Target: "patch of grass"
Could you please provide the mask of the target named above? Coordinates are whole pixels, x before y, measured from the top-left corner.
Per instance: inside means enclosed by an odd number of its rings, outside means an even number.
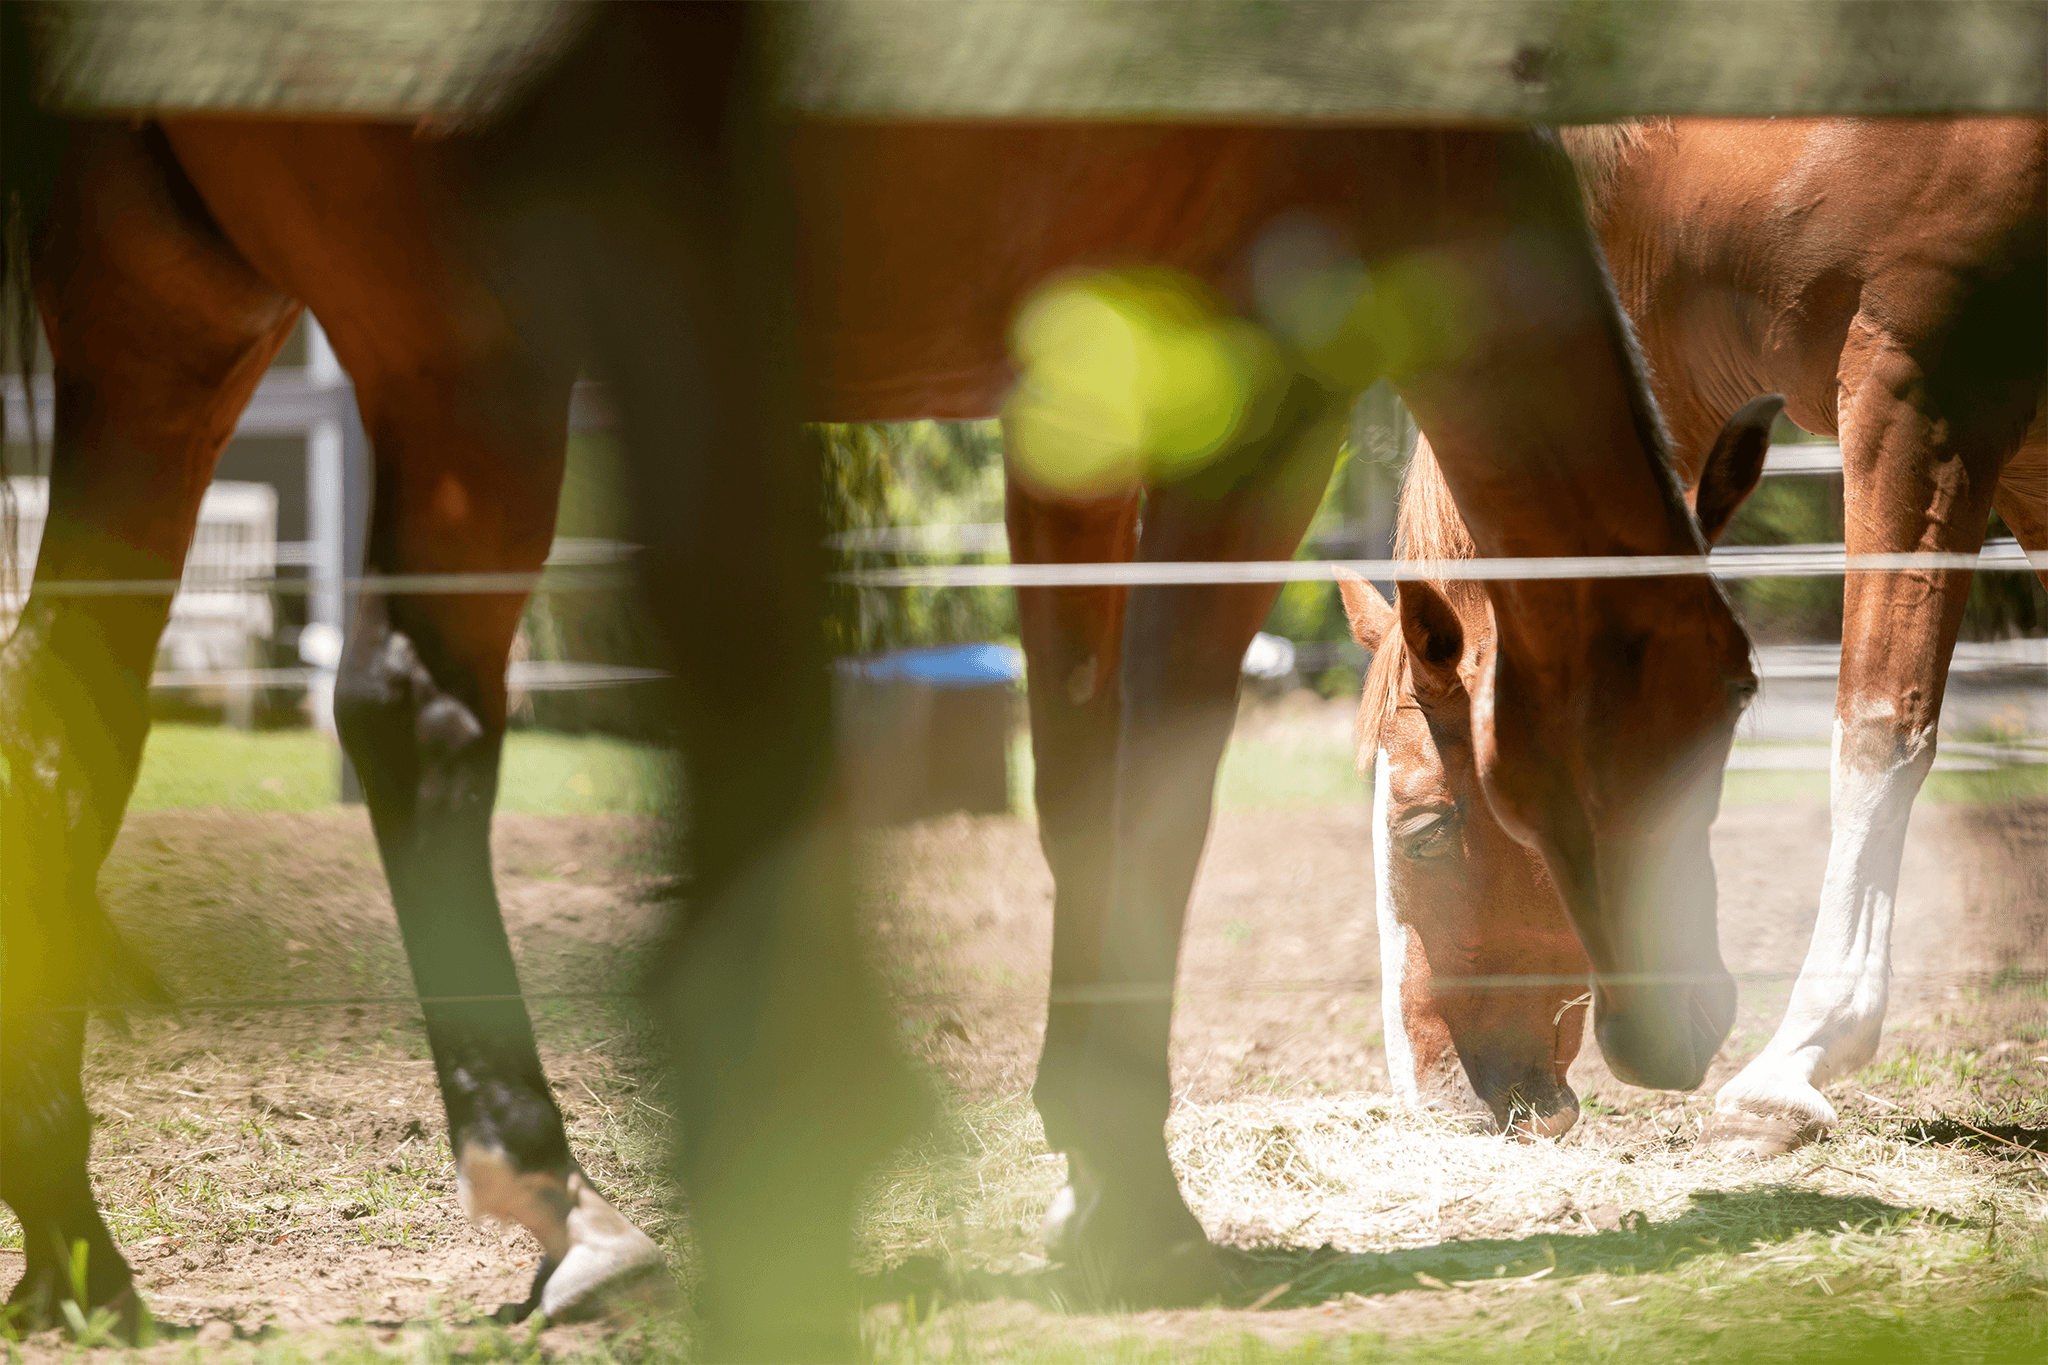
[[[221,727],[165,722],[151,728],[130,810],[209,808],[261,811],[311,811],[336,805],[339,787],[339,754],[335,744],[315,730],[292,730],[249,733]],[[677,780],[673,761],[659,748],[600,736],[571,736],[537,732],[514,732],[507,738],[500,776],[499,811],[539,814],[655,814],[671,808]]]
[[[1330,1311],[1244,1314],[1221,1309],[1090,1321],[985,1304],[963,1304],[916,1316],[902,1309],[871,1315],[868,1325],[869,1358],[879,1361],[984,1360],[1195,1365],[1309,1365],[1324,1362],[1598,1361],[1711,1359],[1720,1362],[1802,1361],[1862,1365],[1864,1361],[2035,1361],[2048,1346],[2040,1272],[2017,1255],[1982,1254],[1941,1274],[1911,1257],[1886,1256],[1874,1234],[1816,1232],[1757,1255],[1705,1261],[1671,1277],[1597,1275],[1532,1283],[1501,1277],[1379,1296],[1345,1292]]]
[[[1225,809],[1251,809],[1296,806],[1370,804],[1371,782],[1355,770],[1355,749],[1347,742],[1318,741],[1288,737],[1248,736],[1231,742],[1218,778],[1218,806]]]
[[[657,814],[673,809],[678,777],[673,757],[657,747],[600,736],[571,736],[534,732],[515,732],[507,738],[501,770],[498,810],[538,814]]]
[[[324,808],[336,802],[339,778],[339,751],[333,743],[314,730],[253,732],[185,723],[160,722],[152,727],[129,809],[134,810],[216,807],[255,811],[304,811]]]
[[[1305,806],[1370,804],[1371,781],[1355,771],[1353,750],[1348,743],[1312,737],[1240,734],[1232,738],[1217,776],[1216,803],[1219,809],[1266,809]],[[1036,811],[1032,796],[1035,769],[1028,734],[1015,736],[1010,753],[1011,810],[1028,817]]]
[[[1829,797],[1829,773],[1824,770],[1734,769],[1724,773],[1721,803],[1724,807],[1761,804],[1827,804]]]
[[[1937,770],[1929,774],[1916,801],[1931,804],[2005,805],[2048,794],[2048,764],[2010,764],[1978,770]],[[1826,805],[1829,797],[1829,773],[1823,769],[1733,769],[1724,774],[1722,806],[1789,803]]]
[[[1976,770],[1935,771],[1930,773],[1918,800],[1933,803],[2003,805],[2048,795],[2048,764],[2011,764]]]

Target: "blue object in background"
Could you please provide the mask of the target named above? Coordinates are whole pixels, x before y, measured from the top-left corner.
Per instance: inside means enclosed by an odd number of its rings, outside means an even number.
[[[901,649],[837,661],[834,691],[843,769],[855,816],[868,824],[892,824],[956,812],[999,813],[1009,810],[1008,752],[1019,717],[1017,687],[1024,673],[1021,650],[990,642]]]
[[[866,681],[878,683],[901,682],[944,690],[1012,684],[1022,679],[1024,671],[1023,653],[1015,647],[989,643],[902,648],[880,654],[840,660],[839,668]]]

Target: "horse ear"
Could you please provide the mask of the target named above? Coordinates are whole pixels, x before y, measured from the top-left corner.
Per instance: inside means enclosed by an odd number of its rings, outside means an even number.
[[[1372,585],[1362,579],[1341,575],[1337,584],[1352,634],[1359,646],[1376,653],[1395,627],[1395,611]]]
[[[1409,657],[1411,673],[1418,687],[1441,695],[1462,686],[1457,670],[1464,651],[1464,628],[1449,600],[1433,585],[1419,581],[1404,581],[1398,585],[1396,607]]]
[[[1752,399],[1726,422],[1703,466],[1695,497],[1695,513],[1704,539],[1710,546],[1720,538],[1743,501],[1753,492],[1761,477],[1769,447],[1771,427],[1786,405],[1783,395],[1771,394]]]

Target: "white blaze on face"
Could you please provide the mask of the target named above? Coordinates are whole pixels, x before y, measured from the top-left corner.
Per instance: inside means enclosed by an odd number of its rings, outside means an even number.
[[[1381,959],[1383,1033],[1391,1087],[1399,1100],[1407,1106],[1419,1106],[1420,1098],[1414,1051],[1408,1035],[1402,1003],[1403,989],[1410,960],[1409,929],[1398,917],[1393,885],[1391,818],[1391,768],[1385,748],[1378,749],[1374,763],[1372,831],[1375,874],[1375,898]]]

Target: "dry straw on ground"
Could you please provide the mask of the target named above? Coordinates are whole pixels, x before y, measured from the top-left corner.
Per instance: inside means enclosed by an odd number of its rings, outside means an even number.
[[[1498,1256],[1509,1242],[1549,1235],[1649,1230],[1682,1221],[1686,1237],[1734,1250],[1752,1225],[1805,1224],[1831,1208],[1874,1217],[1920,1210],[1970,1221],[1996,1214],[2010,1228],[2048,1221],[2048,1179],[2036,1154],[2003,1156],[1892,1140],[1873,1132],[1845,1134],[1819,1148],[1763,1161],[1695,1149],[1688,1131],[1650,1140],[1619,1137],[1595,1119],[1566,1142],[1527,1142],[1475,1132],[1460,1120],[1402,1110],[1385,1097],[1338,1096],[1183,1104],[1168,1124],[1169,1150],[1191,1205],[1217,1239],[1237,1246],[1379,1252],[1479,1241],[1478,1257]],[[963,1255],[1004,1270],[1034,1264],[1036,1219],[1064,1178],[1064,1159],[1048,1152],[1027,1097],[1016,1096],[957,1109],[950,1134],[908,1151],[873,1183],[863,1233],[873,1260],[882,1264],[912,1253]]]

